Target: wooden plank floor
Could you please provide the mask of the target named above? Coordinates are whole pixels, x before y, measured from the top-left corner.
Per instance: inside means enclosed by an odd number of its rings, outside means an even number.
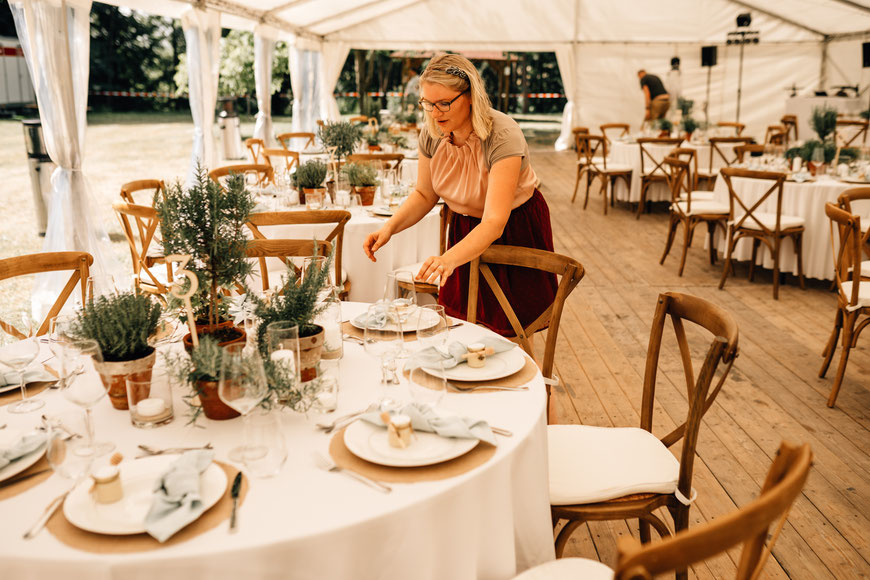
[[[562,323],[556,358],[557,372],[564,385],[554,393],[559,422],[606,426],[637,426],[648,334],[658,293],[671,290],[697,295],[722,306],[734,315],[740,328],[740,355],[729,378],[701,427],[694,484],[699,496],[691,511],[691,525],[697,525],[730,512],[755,498],[781,439],[810,443],[816,459],[803,495],[797,500],[765,571],[768,578],[870,578],[870,341],[870,334],[864,336],[851,356],[836,408],[830,409],[825,405],[839,358],[839,351],[825,380],[817,376],[822,359],[820,354],[832,329],[836,299],[826,283],[810,280],[804,292],[789,275],[777,301],[772,298],[771,273],[762,269],[752,284],[746,280],[747,264],[739,264],[723,290],[717,290],[722,261],[711,267],[702,243],[705,232],[699,228],[682,277],[676,276],[682,244],[678,239],[663,267],[658,264],[666,236],[667,214],[663,206],[635,221],[633,206],[618,203],[603,216],[601,197],[594,186],[587,210],[582,210],[583,186],[574,205],[570,201],[575,175],[574,154],[542,150],[531,153],[552,217],[556,251],[577,258],[586,268],[586,276],[569,298]],[[664,372],[659,379],[656,427],[661,435],[685,418],[686,400],[679,363],[672,338],[663,357]],[[636,522],[591,523],[575,532],[566,554],[595,558],[609,564],[615,563],[617,537],[638,532]],[[737,550],[695,567],[692,576],[699,578],[733,578]]]

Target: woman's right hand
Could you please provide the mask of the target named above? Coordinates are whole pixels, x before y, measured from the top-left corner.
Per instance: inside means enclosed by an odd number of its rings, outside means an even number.
[[[378,230],[368,235],[363,244],[363,250],[371,261],[375,262],[377,261],[374,255],[376,251],[388,243],[392,235],[392,233],[385,227],[383,227]]]

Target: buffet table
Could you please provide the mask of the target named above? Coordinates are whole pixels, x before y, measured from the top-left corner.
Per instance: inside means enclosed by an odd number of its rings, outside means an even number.
[[[393,483],[390,495],[378,492],[346,476],[317,468],[313,453],[327,454],[331,437],[314,428],[321,415],[279,411],[290,456],[280,473],[272,479],[253,479],[239,511],[239,530],[229,534],[227,522],[181,543],[133,553],[119,553],[112,536],[97,535],[105,547],[101,554],[74,548],[59,541],[52,530],[45,529],[33,540],[22,540],[21,534],[68,484],[56,475],[0,503],[0,576],[5,580],[58,577],[67,580],[150,579],[175,580],[259,578],[412,579],[511,579],[516,573],[554,557],[548,497],[546,434],[546,392],[540,373],[534,375],[526,392],[446,393],[439,406],[511,431],[512,437],[498,436],[493,455],[471,470],[441,480]],[[112,439],[128,461],[136,456],[139,443],[159,447],[213,444],[217,461],[228,462],[228,450],[241,441],[242,425],[240,419],[218,422],[200,418],[199,428],[187,425],[179,390],[174,393],[176,417],[169,425],[147,431],[131,427],[128,411],[113,410],[105,398],[94,408],[97,436]],[[337,416],[365,407],[382,394],[378,363],[353,342],[345,342]],[[33,428],[40,423],[40,413],[13,415],[0,408],[0,417],[13,428]],[[35,395],[45,400],[45,414],[73,407],[58,390],[47,390]],[[451,339],[474,340],[491,332],[467,323],[451,332]],[[343,303],[344,320],[363,312],[365,304]],[[400,387],[388,387],[391,397],[407,398],[406,378]]]

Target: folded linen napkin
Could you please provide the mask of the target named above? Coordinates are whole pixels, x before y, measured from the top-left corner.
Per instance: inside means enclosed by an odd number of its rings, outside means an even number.
[[[214,455],[213,450],[194,450],[186,452],[171,464],[167,472],[162,475],[155,485],[153,502],[145,520],[146,531],[161,543],[198,518],[205,511],[200,494],[200,475],[212,462]]]
[[[490,427],[486,421],[453,415],[445,414],[427,404],[421,403],[409,403],[396,412],[406,415],[410,418],[414,430],[434,433],[442,437],[469,439],[477,439],[495,445],[495,438]],[[384,423],[380,417],[380,410],[361,415],[361,419],[374,425],[385,427]]]
[[[24,375],[24,380],[25,384],[43,381],[54,381],[58,379],[41,366],[35,366],[25,370]],[[0,387],[2,387],[19,384],[19,371],[9,371],[0,374]]]
[[[448,344],[446,353],[434,347],[428,347],[414,353],[409,358],[405,365],[405,370],[410,371],[419,367],[449,369],[466,362],[461,356],[468,352],[466,343],[456,341]],[[496,337],[488,336],[467,343],[479,343],[488,348],[492,348],[495,354],[507,351],[517,346],[515,343]]]
[[[368,327],[369,328],[381,329],[385,327],[389,319],[388,313],[386,309],[375,309],[370,320],[370,314],[366,312],[354,318],[353,322],[354,326],[364,328]]]
[[[43,432],[34,431],[21,434],[11,433],[0,442],[0,470],[16,460],[39,449],[46,442],[46,434]]]

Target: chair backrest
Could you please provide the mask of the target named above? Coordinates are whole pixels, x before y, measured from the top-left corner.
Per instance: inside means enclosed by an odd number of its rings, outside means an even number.
[[[35,335],[40,336],[48,332],[51,319],[58,315],[78,283],[81,291],[81,303],[85,304],[90,297],[87,294],[87,282],[90,275],[90,267],[93,263],[93,258],[88,252],[68,251],[66,252],[50,252],[22,255],[9,258],[0,259],[0,281],[19,276],[58,271],[71,271],[71,275],[66,284],[42,321],[38,323]],[[10,334],[20,339],[27,337],[19,331],[11,324],[0,319],[0,328]]]
[[[714,163],[714,158],[721,159],[725,167],[729,167],[736,162],[736,154],[732,149],[741,144],[751,144],[754,139],[741,137],[711,137],[709,140],[711,148],[710,155],[710,165],[709,170],[712,174]],[[728,151],[729,144],[733,146],[730,153]]]
[[[275,174],[284,173],[284,175],[290,175],[294,167],[298,167],[300,162],[299,153],[295,151],[291,151],[283,148],[263,148],[262,154],[266,164],[270,166]],[[283,160],[279,163],[277,159]]]
[[[751,155],[754,153],[763,154],[765,151],[765,145],[753,144],[744,144],[734,147],[734,151],[737,163],[743,163],[747,153]]]
[[[255,258],[259,260],[263,291],[266,292],[270,288],[266,258],[277,258],[283,260],[286,265],[298,275],[298,270],[292,266],[291,258],[303,258],[315,255],[322,256],[328,256],[332,250],[332,243],[320,240],[290,239],[256,239],[247,241],[246,254],[248,258]]]
[[[690,162],[673,156],[670,156],[664,159],[663,164],[668,170],[667,177],[671,194],[672,210],[689,215],[691,212],[691,195],[692,191],[690,173]],[[677,204],[685,194],[686,207],[686,211],[682,212]]]
[[[740,136],[745,128],[745,124],[736,122],[721,122],[721,121],[717,123],[717,127],[724,128],[733,128],[735,131],[735,136]]]
[[[870,187],[856,187],[850,188],[844,191],[838,196],[837,203],[839,207],[851,214],[870,216]],[[870,228],[865,223],[866,230],[862,232],[861,246],[867,258],[870,258]],[[870,279],[870,272],[864,272],[863,276]],[[853,207],[853,202],[859,202],[859,208]]]
[[[290,147],[292,139],[304,140],[304,143],[297,149],[303,149],[310,146],[314,146],[316,137],[315,133],[309,132],[288,132],[276,136],[276,138],[284,149],[296,149]]]
[[[261,155],[266,146],[263,140],[258,138],[248,138],[243,142],[251,154],[252,162],[256,164],[263,162],[260,158]]]
[[[790,136],[793,132],[794,135],[793,140],[797,142],[798,136],[798,132],[797,119],[796,115],[784,115],[781,120],[781,124],[785,127],[786,131],[785,140],[785,146],[792,140]]]
[[[477,307],[481,273],[488,287],[494,295],[507,318],[521,346],[530,356],[534,356],[529,338],[533,334],[548,327],[542,370],[543,377],[552,378],[553,365],[557,335],[564,304],[567,297],[580,281],[585,273],[582,265],[575,259],[552,252],[530,248],[502,245],[491,245],[483,254],[471,262],[469,282],[467,320],[473,323],[477,321]],[[529,268],[554,274],[560,278],[554,302],[535,321],[523,328],[515,312],[493,274],[488,264],[495,264]]]
[[[732,168],[721,169],[721,173],[729,191],[729,200],[730,214],[734,220],[731,227],[736,229],[741,228],[749,219],[752,229],[761,229],[766,236],[778,236],[781,230],[781,220],[783,185],[787,175],[779,172],[771,172]],[[770,188],[750,206],[740,196],[734,189],[732,178],[745,178],[761,180],[765,180],[771,183]],[[775,228],[772,230],[755,216],[756,211],[760,213],[762,205],[772,195],[776,196],[776,212]]]
[[[866,142],[868,130],[868,125],[870,121],[866,120],[848,119],[837,119],[835,135],[836,139],[836,143],[838,147],[849,147],[860,138],[862,144]]]
[[[270,239],[259,228],[271,226],[292,225],[306,224],[311,225],[319,224],[334,225],[327,235],[317,237],[317,242],[329,242],[330,248],[335,245],[335,257],[333,261],[336,285],[341,285],[342,260],[343,241],[345,225],[351,218],[350,212],[342,210],[309,210],[305,211],[291,211],[257,212],[250,215],[247,224],[255,239],[260,240]],[[269,289],[268,275],[265,260],[261,260],[260,265],[264,290]]]
[[[134,284],[139,289],[154,294],[166,294],[170,289],[150,270],[155,261],[149,259],[149,251],[153,242],[160,222],[155,209],[151,207],[121,202],[114,202],[113,208],[119,219],[130,250],[134,274]],[[169,275],[171,266],[168,266],[166,282],[171,279]]]
[[[630,135],[630,128],[629,124],[623,123],[607,123],[599,126],[602,135],[609,146],[612,142],[612,139]]]
[[[853,283],[849,292],[845,290],[843,284],[848,281],[860,281],[862,277],[862,236],[860,216],[852,214],[828,201],[825,206],[825,213],[831,221],[831,242],[835,265],[835,279],[841,299],[849,306],[855,307],[858,303],[861,284]],[[834,228],[835,223],[838,234],[835,239]]]
[[[668,173],[663,164],[664,159],[669,156],[673,149],[679,146],[682,142],[682,138],[655,137],[657,138],[638,138],[637,142],[639,146],[641,175],[646,176],[656,175],[666,177]]]
[[[693,191],[698,189],[698,160],[697,149],[690,147],[677,147],[672,150],[669,156],[670,157],[685,161],[689,164],[687,168],[687,179],[690,186]]]
[[[594,172],[607,169],[607,158],[606,154],[607,148],[607,140],[602,136],[592,135],[579,133],[575,135],[575,142],[578,154],[578,159],[582,159],[589,170]]]
[[[371,163],[376,165],[380,169],[390,170],[399,168],[405,156],[400,153],[370,153],[368,154],[352,154],[347,156],[347,162],[352,163]]]
[[[786,520],[790,508],[803,489],[812,465],[812,452],[809,444],[796,446],[787,442],[782,442],[767,475],[758,498],[734,512],[717,518],[711,522],[688,529],[659,541],[643,545],[631,536],[621,538],[618,543],[618,565],[614,576],[616,580],[647,580],[666,572],[684,570],[690,565],[710,558],[740,544],[742,549],[736,573],[736,580],[749,580],[758,578]],[[769,529],[775,524],[774,530],[769,535]]]
[[[661,347],[667,319],[671,320],[678,346],[687,391],[688,409],[685,422],[660,439],[667,448],[682,440],[678,489],[686,498],[691,497],[691,484],[695,451],[701,419],[712,404],[721,389],[738,353],[738,327],[732,316],[721,308],[705,300],[691,295],[668,292],[659,295],[650,335],[644,379],[640,427],[652,433],[656,383]],[[690,322],[709,332],[712,338],[701,367],[696,376],[694,371],[684,322]],[[715,386],[710,389],[720,363],[725,365]]]
[[[225,188],[225,178],[231,174],[243,174],[247,185],[262,187],[270,183],[274,183],[274,173],[272,167],[267,164],[236,164],[217,168],[209,172],[209,178]]]
[[[787,128],[782,125],[772,125],[767,127],[764,140],[764,144],[781,145],[785,145],[787,141]]]
[[[368,117],[364,115],[360,115],[356,116],[352,116],[347,120],[351,123],[368,123],[369,117]]]
[[[133,204],[146,205],[143,201],[147,201],[148,205],[153,206],[156,200],[165,194],[165,185],[162,180],[146,179],[133,181],[126,183],[121,186],[120,195],[123,201]],[[135,194],[141,191],[147,192],[147,198],[140,196],[143,200],[137,202]]]

